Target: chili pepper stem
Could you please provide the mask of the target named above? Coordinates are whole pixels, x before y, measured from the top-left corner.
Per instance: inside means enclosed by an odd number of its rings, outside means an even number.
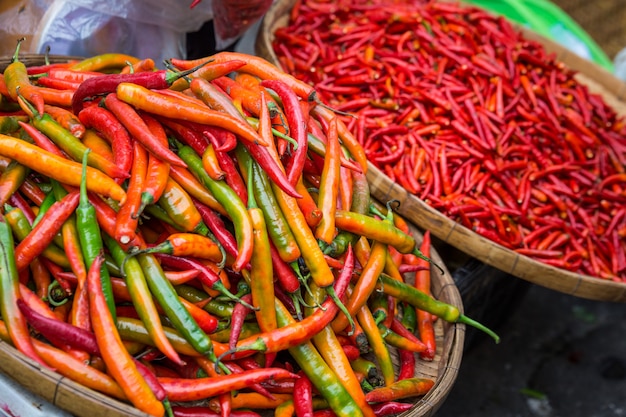
[[[480,323],[462,314],[457,319],[457,323],[462,323],[473,327],[477,329],[482,331],[491,337],[492,337],[496,344],[500,344],[500,337],[492,330]]]
[[[254,311],[259,309],[255,307],[246,302],[228,290],[224,285],[224,284],[218,281],[213,284],[212,289],[217,291],[224,296],[229,299],[241,304],[246,307]]]
[[[254,351],[259,352],[263,352],[267,351],[267,347],[263,339],[259,338],[253,342],[245,345],[238,346],[232,349],[229,349],[223,353],[217,358],[216,363],[221,363],[222,359],[239,352]]]
[[[350,329],[347,334],[350,336],[354,334],[355,328],[355,324],[353,319],[347,308],[344,304],[339,298],[335,292],[333,286],[329,286],[325,288],[326,292],[336,304],[340,310],[347,318],[350,326]]]

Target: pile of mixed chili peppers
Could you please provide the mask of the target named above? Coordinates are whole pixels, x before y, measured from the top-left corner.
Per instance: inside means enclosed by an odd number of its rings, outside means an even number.
[[[436,383],[418,372],[417,360],[441,360],[435,336],[436,319],[477,326],[498,340],[497,335],[462,314],[458,308],[431,297],[430,233],[417,243],[405,221],[394,213],[392,202],[382,207],[370,199],[365,151],[334,111],[323,105],[314,89],[262,59],[228,51],[194,61],[173,59],[160,71],[151,60],[113,53],[70,62],[27,67],[19,60],[19,42],[13,61],[0,76],[0,337],[40,365],[152,415],[253,416],[269,408],[278,416],[376,416],[404,412]],[[391,362],[396,351],[400,364]]]
[[[368,160],[402,187],[454,221],[507,248],[553,266],[586,275],[620,282],[626,279],[626,126],[600,95],[594,94],[538,42],[527,39],[503,18],[474,7],[439,1],[417,1],[396,2],[345,0],[336,2],[301,0],[293,7],[288,25],[276,30],[273,48],[283,69],[315,87],[320,97],[335,108],[351,114],[342,118],[365,150]]]

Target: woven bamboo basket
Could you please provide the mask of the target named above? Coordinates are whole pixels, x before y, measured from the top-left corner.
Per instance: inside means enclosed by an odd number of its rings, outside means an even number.
[[[101,417],[146,417],[149,416],[130,405],[87,388],[53,371],[43,368],[9,344],[0,340],[0,371],[34,394],[53,405],[78,417],[90,417],[94,415]],[[456,380],[462,359],[467,325],[438,320],[435,324],[437,347],[435,359],[430,362],[417,359],[415,370],[417,376],[433,379],[436,383],[427,394],[417,400],[411,410],[402,415],[406,417],[428,417],[434,415],[447,396]],[[435,298],[455,306],[463,313],[463,305],[461,297],[444,260],[434,248],[431,253],[433,261],[443,269],[443,274],[433,273],[431,280],[432,293]],[[19,60],[29,65],[40,65],[44,63],[43,55],[21,55]],[[76,56],[49,56],[49,62],[64,62],[82,58]],[[422,234],[416,227],[410,224],[411,232],[418,243],[422,241]],[[0,73],[11,62],[9,57],[0,57]],[[392,348],[392,358],[398,367],[398,356]]]
[[[488,239],[457,223],[413,195],[370,163],[367,175],[370,184],[372,195],[381,201],[397,200],[400,204],[397,211],[423,230],[428,230],[441,241],[484,263],[500,270],[507,274],[550,289],[582,298],[601,301],[626,302],[626,284],[574,273],[539,262],[508,249]],[[626,84],[599,66],[580,57],[559,44],[524,28],[517,26],[527,39],[541,42],[548,52],[556,54],[556,59],[577,72],[576,79],[588,87],[590,92],[601,95],[607,104],[613,108],[618,115],[626,115]],[[291,8],[295,2],[291,0],[280,0],[275,2],[264,18],[257,35],[255,47],[257,54],[276,64],[279,62],[272,48],[273,34],[276,29],[287,25]]]

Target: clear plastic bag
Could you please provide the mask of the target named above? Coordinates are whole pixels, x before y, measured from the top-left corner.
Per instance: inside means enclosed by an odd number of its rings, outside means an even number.
[[[272,4],[272,0],[213,0],[213,8],[216,49],[221,50],[229,46],[238,39],[264,15]]]
[[[112,52],[124,53],[141,58],[151,57],[160,65],[164,59],[173,57],[186,58],[186,33],[198,30],[207,21],[213,18],[211,1],[204,1],[192,10],[187,2],[178,0],[54,0],[46,12],[31,46],[33,52],[42,54],[49,45],[53,54],[83,56],[92,56],[98,54]]]
[[[54,0],[0,0],[0,40],[0,56],[12,56],[19,38],[25,37],[27,39],[22,43],[21,50],[27,52],[31,52],[32,39],[37,32],[41,20],[46,10]]]

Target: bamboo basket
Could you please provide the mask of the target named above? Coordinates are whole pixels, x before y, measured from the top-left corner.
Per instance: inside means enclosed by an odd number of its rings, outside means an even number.
[[[149,417],[128,403],[117,400],[85,387],[53,371],[44,368],[21,353],[8,343],[0,341],[0,371],[10,377],[29,391],[62,410],[79,417],[90,417],[94,415],[101,417]],[[438,319],[435,324],[437,347],[435,359],[431,362],[416,359],[416,375],[435,380],[435,385],[427,394],[417,400],[412,409],[402,415],[406,417],[432,417],[445,400],[456,380],[462,359],[467,325],[456,323],[448,323]],[[431,279],[432,293],[435,298],[455,306],[463,313],[463,305],[461,296],[449,271],[439,253],[433,248],[431,253],[433,261],[443,269],[443,274],[433,273]],[[43,55],[21,55],[19,60],[28,65],[40,65],[44,63]],[[49,56],[50,63],[63,62],[82,58],[67,56]],[[422,234],[414,225],[410,224],[411,232],[418,243],[422,241]],[[0,57],[0,73],[10,62],[10,57]],[[398,354],[392,349],[392,357],[395,366],[398,366]],[[267,412],[268,417],[274,414]]]
[[[367,175],[372,194],[380,201],[397,200],[400,204],[397,211],[423,230],[430,230],[434,236],[466,254],[500,270],[507,274],[547,288],[578,297],[599,301],[626,302],[626,284],[575,273],[544,264],[510,250],[488,239],[457,223],[413,195],[370,163]],[[572,69],[578,71],[577,80],[588,87],[590,92],[601,95],[607,104],[613,108],[618,115],[626,115],[626,84],[601,67],[580,57],[559,44],[520,26],[516,26],[527,39],[541,42],[548,52],[556,54],[556,59]],[[279,0],[273,4],[263,20],[258,32],[255,46],[257,54],[276,64],[278,60],[272,48],[273,34],[276,29],[287,25],[291,8],[295,2],[291,0]]]

